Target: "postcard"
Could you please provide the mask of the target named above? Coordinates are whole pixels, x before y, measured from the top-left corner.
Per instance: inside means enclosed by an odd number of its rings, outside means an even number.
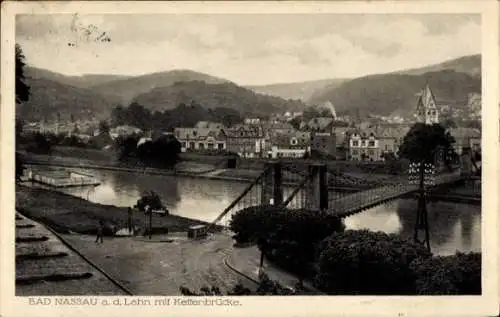
[[[1,219],[2,316],[106,315],[203,316],[490,316],[499,314],[499,129],[500,53],[498,1],[207,2],[2,2]]]

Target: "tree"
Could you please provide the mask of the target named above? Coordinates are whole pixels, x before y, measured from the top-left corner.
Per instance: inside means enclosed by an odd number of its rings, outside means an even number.
[[[288,122],[293,126],[291,127],[295,128],[293,129],[300,130],[302,121],[301,117],[295,117],[293,118]]]
[[[136,102],[132,102],[128,108],[126,119],[128,124],[132,124],[138,127],[143,130],[151,129],[152,116],[150,110],[149,110]]]
[[[453,137],[445,129],[442,125],[438,124],[427,125],[422,123],[415,123],[404,138],[402,143],[399,148],[399,156],[414,162],[434,163],[438,150],[445,152],[453,151],[452,145],[455,141]]]
[[[121,161],[125,161],[137,155],[137,145],[139,140],[139,136],[135,135],[132,135],[128,136],[121,136],[117,138],[116,142],[119,150],[118,153],[118,159]]]
[[[150,192],[145,192],[137,202],[136,205],[139,210],[144,212],[146,206],[150,206],[150,210],[159,210],[161,209],[166,210],[166,209],[163,204],[160,197],[157,193],[153,191],[148,191]]]
[[[19,137],[22,133],[24,128],[24,124],[25,124],[23,120],[19,118],[16,118],[15,121],[15,133],[16,137]]]
[[[121,105],[117,105],[112,109],[111,116],[111,121],[112,125],[116,127],[117,126],[123,125],[128,123],[125,116],[126,116],[126,109],[122,106]]]
[[[230,108],[222,107],[218,107],[214,109],[208,109],[207,112],[207,116],[209,120],[212,120],[217,122],[221,122],[224,126],[229,127],[242,122],[243,120],[240,113],[236,110]]]
[[[99,122],[99,129],[100,133],[109,133],[110,129],[110,125],[109,124],[106,120],[103,120]]]
[[[25,79],[24,68],[26,64],[25,61],[25,57],[19,44],[15,44],[15,73],[16,81],[15,83],[16,103],[20,103],[28,101],[30,94],[30,87],[25,83]]]
[[[25,167],[24,166],[23,158],[22,158],[21,154],[20,154],[16,152],[15,157],[15,173],[16,181],[19,181],[24,172]]]
[[[49,154],[51,153],[52,145],[49,139],[49,136],[46,136],[40,133],[35,133],[33,139],[32,145],[27,147],[27,151],[35,153],[44,154]]]
[[[165,135],[152,142],[152,153],[154,160],[155,164],[161,167],[167,167],[172,166],[176,164],[178,160],[179,154],[181,151],[181,145],[179,141],[173,136]]]

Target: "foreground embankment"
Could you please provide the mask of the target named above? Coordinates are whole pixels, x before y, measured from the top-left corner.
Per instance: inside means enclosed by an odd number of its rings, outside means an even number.
[[[93,203],[83,199],[66,194],[49,190],[38,188],[31,188],[20,185],[16,185],[16,209],[28,217],[44,223],[60,233],[74,232],[84,234],[95,234],[100,219],[104,221],[107,228],[114,228],[119,229],[127,227],[128,219],[128,215],[127,208]],[[153,233],[158,232],[185,232],[191,225],[206,224],[205,222],[174,215],[169,215],[163,216],[157,215],[153,215],[152,223]],[[133,215],[133,221],[134,225],[141,229],[147,228],[149,224],[149,219],[142,213],[136,211]]]

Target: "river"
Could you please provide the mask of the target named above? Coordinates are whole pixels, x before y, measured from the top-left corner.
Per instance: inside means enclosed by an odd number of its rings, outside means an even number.
[[[93,174],[103,182],[95,188],[85,187],[66,188],[61,191],[98,203],[122,206],[133,206],[145,190],[154,190],[161,196],[162,200],[172,214],[207,221],[213,221],[245,188],[248,184],[196,178],[149,175],[134,173],[94,170],[85,170],[86,173]],[[433,253],[441,255],[454,254],[457,250],[464,252],[481,250],[481,206],[438,201],[428,203],[431,246]],[[400,199],[370,209],[345,219],[346,229],[366,229],[400,234],[408,237],[412,237],[416,214],[417,201],[410,199]]]

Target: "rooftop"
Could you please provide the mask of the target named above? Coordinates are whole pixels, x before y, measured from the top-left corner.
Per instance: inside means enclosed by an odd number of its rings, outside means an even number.
[[[290,149],[303,149],[310,145],[311,134],[308,132],[293,132],[295,133],[282,134],[276,135],[271,138],[271,145],[283,149],[285,148]]]
[[[263,137],[263,132],[261,127],[252,125],[247,125],[241,124],[233,127],[229,129],[225,130],[227,136],[230,137],[235,138],[239,137],[250,138],[258,138]]]
[[[176,137],[180,140],[203,140],[209,137],[213,137],[215,139],[219,138],[224,137],[225,133],[223,130],[212,128],[175,128],[174,132]]]

